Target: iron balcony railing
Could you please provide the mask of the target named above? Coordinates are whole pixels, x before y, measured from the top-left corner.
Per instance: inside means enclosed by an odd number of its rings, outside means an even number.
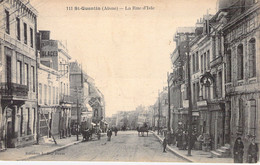
[[[0,83],[0,92],[1,90],[0,94],[1,94],[3,99],[14,98],[20,99],[18,98],[24,99],[28,99],[28,90],[29,90],[28,86],[20,84],[12,83]]]

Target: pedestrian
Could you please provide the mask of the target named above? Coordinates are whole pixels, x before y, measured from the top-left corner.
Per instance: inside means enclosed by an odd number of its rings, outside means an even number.
[[[97,132],[97,137],[99,141],[101,137],[101,131],[98,127]]]
[[[196,138],[196,133],[194,132],[192,133],[191,142],[191,149],[194,149],[195,142],[197,137]]]
[[[257,163],[258,159],[257,159],[259,148],[258,150],[258,145],[256,144],[254,139],[253,139],[251,144],[249,145],[248,152],[248,162],[251,163]]]
[[[234,163],[243,163],[244,146],[242,141],[240,137],[238,137],[235,142],[234,145],[233,151],[234,155]]]
[[[178,136],[177,145],[178,148],[181,149],[183,148],[183,133],[181,132],[179,132],[177,136]]]
[[[188,135],[186,131],[183,131],[182,140],[182,149],[185,150],[187,149]]]
[[[114,128],[115,136],[117,136],[118,129],[117,128],[117,127]]]
[[[166,152],[167,141],[166,137],[164,137],[163,141],[162,145],[163,143],[163,152]]]
[[[108,129],[107,133],[107,137],[108,137],[107,141],[111,141],[112,131],[111,129]]]

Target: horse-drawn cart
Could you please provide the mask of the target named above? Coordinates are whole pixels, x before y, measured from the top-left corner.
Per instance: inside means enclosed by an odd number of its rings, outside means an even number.
[[[145,122],[140,128],[139,126],[137,127],[138,135],[139,137],[141,132],[141,136],[144,136],[144,132],[146,132],[147,133],[147,137],[148,135],[148,131],[149,133],[148,126]]]

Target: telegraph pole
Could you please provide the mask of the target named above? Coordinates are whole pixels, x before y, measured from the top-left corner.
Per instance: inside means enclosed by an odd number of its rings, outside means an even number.
[[[158,90],[158,130],[157,134],[159,135],[160,123],[160,94]]]
[[[78,90],[77,90],[77,134],[76,133],[77,141],[79,140],[79,137],[78,136],[80,136],[78,135],[79,134],[79,117],[78,116],[80,115],[78,114],[79,113],[79,104],[78,104]],[[78,88],[77,88],[78,89]]]
[[[167,73],[167,77],[168,87],[168,121],[167,125],[169,133],[171,131],[170,126],[171,117],[170,102],[170,92],[169,77],[169,73]]]
[[[188,154],[186,155],[191,156],[191,144],[192,128],[192,106],[191,89],[191,83],[190,66],[190,58],[189,54],[190,50],[189,45],[189,33],[186,33],[187,50],[186,54],[187,56],[187,62],[188,78],[188,98],[189,102],[188,119]]]

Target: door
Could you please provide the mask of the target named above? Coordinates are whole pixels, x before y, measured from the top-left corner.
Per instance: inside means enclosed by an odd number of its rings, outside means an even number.
[[[7,124],[7,148],[12,148],[13,147],[12,140],[13,136],[12,138],[13,133],[12,132],[12,128],[13,126],[12,121],[8,121]]]

